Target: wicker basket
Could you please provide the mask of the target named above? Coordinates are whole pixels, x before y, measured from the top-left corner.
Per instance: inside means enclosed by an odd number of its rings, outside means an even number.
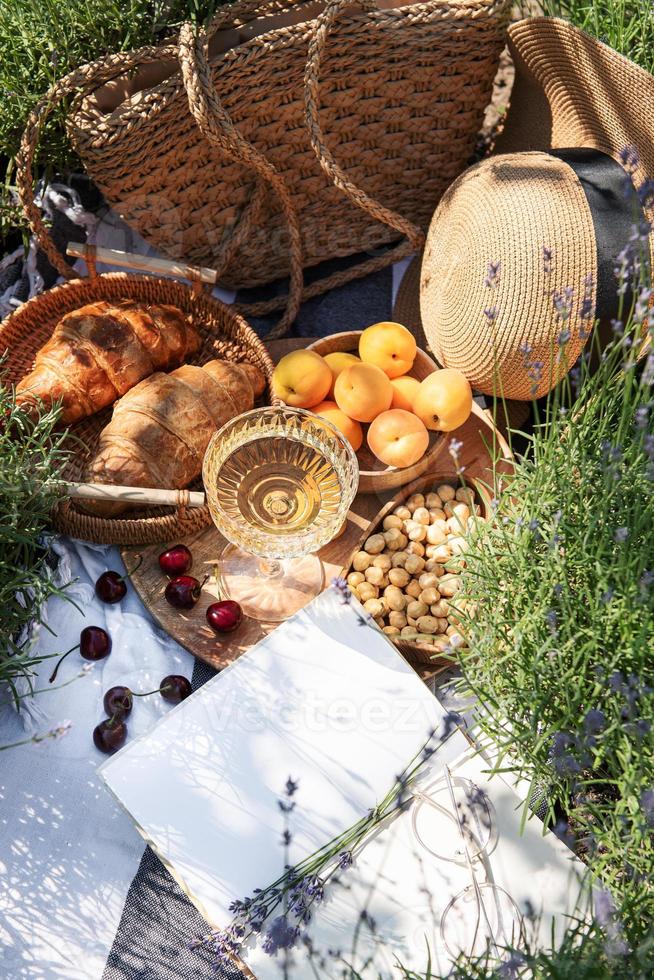
[[[0,328],[0,349],[8,351],[4,366],[5,377],[11,383],[17,383],[32,367],[36,351],[49,339],[56,324],[66,314],[92,301],[130,299],[142,303],[173,304],[190,317],[204,340],[201,350],[191,359],[190,363],[203,364],[215,357],[236,361],[248,361],[257,366],[270,382],[273,366],[266,349],[244,319],[206,293],[172,280],[118,273],[109,273],[71,281],[56,287],[30,300],[7,318]],[[208,507],[147,508],[130,511],[128,516],[109,519],[83,513],[72,500],[63,500],[53,509],[52,520],[56,530],[69,536],[104,544],[139,545],[172,540],[198,531],[212,523]],[[66,480],[77,482],[82,479],[87,457],[94,449],[100,432],[112,416],[110,407],[72,426],[67,443],[73,454],[64,475]]]
[[[205,36],[185,24],[177,44],[112,55],[81,68],[57,82],[29,118],[16,179],[33,228],[40,219],[33,203],[31,166],[40,124],[57,100],[81,92],[69,120],[69,134],[91,177],[115,209],[164,255],[217,267],[223,284],[233,289],[251,287],[291,275],[289,310],[280,331],[291,323],[302,291],[302,270],[327,259],[373,251],[404,238],[399,246],[310,286],[305,297],[382,267],[418,249],[441,194],[468,163],[490,98],[511,5],[507,0],[430,0],[398,6],[399,0],[298,4],[292,0],[247,0],[222,8]],[[261,314],[283,304],[282,300],[249,309]],[[48,255],[62,274],[67,274],[54,253]],[[112,102],[111,84],[123,94]]]
[[[446,446],[446,439],[440,433],[432,433],[430,437],[429,447],[421,459],[411,466],[400,468],[387,466],[376,458],[370,451],[365,442],[357,453],[360,465],[359,480],[359,493],[379,493],[402,486],[414,480],[428,469],[433,469],[437,459]],[[357,353],[362,331],[341,332],[316,341],[308,348],[323,356],[335,352]],[[423,351],[418,349],[414,363],[409,375],[421,381],[437,369],[436,363]]]

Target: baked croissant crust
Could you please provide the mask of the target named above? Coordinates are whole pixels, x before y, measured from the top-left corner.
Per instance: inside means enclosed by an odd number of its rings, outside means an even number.
[[[142,305],[129,300],[115,302],[97,301],[68,314],[58,322],[49,341],[37,352],[33,370],[20,381],[17,387],[17,401],[26,406],[42,403],[47,407],[61,402],[61,421],[68,425],[88,416],[111,404],[144,378],[158,370],[165,370],[181,364],[200,348],[201,338],[187,317],[178,308],[168,305]]]
[[[213,360],[202,366],[185,365],[168,374],[155,373],[135,386],[115,404],[111,421],[100,434],[96,450],[88,465],[85,477],[86,482],[130,486],[176,489],[184,488],[200,474],[204,454],[213,433],[232,418],[252,408],[256,397],[265,389],[265,377],[251,364]],[[112,517],[130,506],[122,502],[87,501],[82,505],[86,511]]]

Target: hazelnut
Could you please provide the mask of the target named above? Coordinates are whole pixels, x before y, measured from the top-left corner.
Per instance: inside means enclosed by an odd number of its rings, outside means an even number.
[[[405,639],[409,640],[416,639],[418,635],[418,631],[413,627],[407,625],[401,629],[401,636]]]
[[[429,511],[424,506],[415,508],[413,515],[413,521],[419,524],[428,525],[430,522],[429,515]]]
[[[407,604],[406,609],[407,618],[417,620],[419,617],[424,616],[429,612],[429,606],[420,600],[412,600]]]
[[[371,563],[372,560],[370,555],[364,551],[359,551],[354,556],[352,562],[352,566],[355,571],[365,571]]]
[[[406,505],[411,513],[412,515],[418,507],[424,507],[425,501],[424,495],[420,493],[413,494],[406,502]]]
[[[440,634],[445,634],[449,626],[448,619],[443,617],[436,617],[437,624],[437,632]]]
[[[440,594],[448,598],[452,597],[459,591],[461,584],[460,578],[457,575],[449,574],[444,576],[439,580],[438,587]]]
[[[407,531],[409,540],[412,541],[420,542],[424,541],[427,536],[427,528],[425,525],[413,522],[407,522]]]
[[[375,556],[372,562],[373,566],[381,569],[386,572],[388,572],[392,566],[391,555],[383,553],[382,554]]]
[[[428,606],[430,606],[439,601],[440,595],[437,589],[438,588],[430,587],[425,589],[420,593],[419,600]]]
[[[437,577],[441,577],[445,572],[442,564],[432,557],[428,557],[426,561],[425,568],[426,572],[433,572]]]
[[[455,497],[455,490],[450,484],[444,484],[437,487],[437,492],[443,503],[453,500]]]
[[[434,508],[429,510],[430,522],[432,524],[439,520],[446,521],[446,514],[442,508]]]
[[[445,598],[440,598],[430,606],[430,611],[433,616],[440,619],[447,619],[449,611],[449,604]]]
[[[448,544],[453,555],[459,555],[464,554],[468,547],[468,543],[464,537],[460,536],[455,536],[450,538]]]
[[[429,615],[422,615],[418,620],[417,624],[418,630],[422,633],[432,634],[437,632],[438,624],[438,620]]]
[[[444,543],[446,539],[446,534],[440,526],[435,524],[427,527],[426,537],[429,544],[434,545],[438,545]]]
[[[395,611],[399,611],[403,610],[407,603],[406,597],[399,587],[393,585],[389,585],[384,590],[384,597],[390,610]]]
[[[403,611],[395,610],[391,610],[389,614],[389,623],[393,626],[401,629],[407,625],[408,621],[406,615]]]
[[[407,537],[402,531],[396,528],[392,528],[384,532],[383,537],[386,548],[391,551],[396,551],[401,550],[407,545]]]
[[[452,515],[454,516],[448,518],[447,523],[448,528],[450,532],[455,535],[460,535],[462,530],[464,526],[456,515]]]
[[[413,579],[405,588],[405,594],[413,598],[417,599],[422,591],[418,581]]]
[[[441,564],[448,562],[452,556],[448,544],[442,544],[444,545],[433,546],[433,552],[428,556]]]
[[[402,529],[402,519],[395,514],[391,514],[384,518],[383,523],[383,528],[385,531],[393,529]]]
[[[405,505],[400,505],[394,509],[393,514],[398,517],[402,520],[411,519],[411,512],[409,508]]]
[[[412,554],[408,556],[404,566],[407,571],[412,575],[416,575],[423,571],[425,562],[423,558]]]
[[[401,588],[405,587],[410,582],[410,576],[406,569],[398,567],[396,568],[392,568],[388,573],[389,580],[392,585]]]
[[[382,626],[383,631],[386,635],[393,636],[400,636],[400,629],[395,626],[390,625],[388,626]]]
[[[365,581],[365,577],[363,573],[359,571],[355,571],[350,573],[347,577],[347,583],[350,588],[355,587]]]
[[[440,497],[438,493],[434,492],[431,492],[426,495],[425,499],[425,503],[428,509],[440,509],[442,506],[442,502]]]
[[[457,516],[460,520],[463,526],[465,523],[470,516],[471,513],[469,508],[466,503],[458,502],[454,504],[453,511],[453,516]]]
[[[365,572],[365,578],[367,582],[379,587],[385,587],[388,583],[388,579],[384,570],[375,566],[370,566]]]
[[[386,544],[383,534],[374,534],[366,540],[364,546],[365,551],[373,555],[381,553],[384,549]]]
[[[358,597],[363,604],[371,598],[377,598],[379,594],[378,588],[373,584],[366,581],[360,584],[357,588]]]
[[[384,614],[385,607],[381,599],[377,598],[370,598],[364,602],[363,607],[368,614],[376,618]]]
[[[425,553],[425,549],[424,545],[420,542],[416,541],[410,541],[408,544],[406,549],[409,554],[418,556],[423,557]]]
[[[475,503],[475,495],[473,490],[468,487],[458,487],[455,493],[456,500],[465,503],[470,507]]]
[[[393,568],[404,567],[406,560],[409,556],[407,551],[402,550],[392,553],[391,558],[392,566]]]

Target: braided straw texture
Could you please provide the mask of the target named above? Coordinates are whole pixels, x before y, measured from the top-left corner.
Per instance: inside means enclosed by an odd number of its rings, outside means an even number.
[[[591,300],[597,280],[597,252],[592,218],[582,187],[569,165],[546,154],[551,148],[592,147],[619,161],[625,147],[635,145],[639,159],[633,178],[637,184],[654,175],[654,77],[605,45],[560,19],[534,18],[518,22],[509,29],[509,49],[517,70],[507,122],[497,144],[498,155],[468,170],[449,188],[436,211],[429,231],[421,272],[420,309],[427,342],[443,365],[462,369],[477,390],[525,400],[545,395],[579,358],[589,333],[589,323],[581,317],[586,277],[592,277]],[[572,313],[566,324],[571,336],[563,349],[557,342],[563,326],[554,311],[553,295],[573,288]],[[490,289],[485,284],[489,262],[500,263],[500,272]],[[543,264],[543,247],[553,250],[550,273]],[[649,235],[650,253],[654,260],[654,233]],[[648,207],[645,214],[651,223],[654,209]]]
[[[154,303],[173,304],[190,317],[204,340],[201,350],[191,359],[192,363],[203,364],[215,357],[235,361],[248,361],[258,367],[270,382],[273,365],[265,347],[242,317],[206,294],[198,294],[176,281],[145,276],[140,277],[123,273],[111,273],[88,279],[78,279],[56,287],[30,300],[7,318],[0,328],[0,350],[7,350],[4,371],[8,382],[16,384],[32,367],[36,351],[49,339],[56,324],[66,313],[99,299],[114,300],[129,298],[143,304]],[[105,544],[140,545],[171,540],[196,532],[212,523],[208,507],[186,509],[182,492],[178,508],[146,508],[130,511],[129,516],[107,519],[86,514],[70,500],[64,500],[55,507],[52,517],[55,529],[73,537]],[[99,434],[111,417],[110,407],[71,427],[67,443],[72,455],[63,478],[75,482],[82,481],[87,458],[94,451]],[[199,480],[196,488],[203,489]]]
[[[88,92],[133,67],[167,57],[179,58],[181,70],[105,115],[88,99],[79,100],[69,120],[69,134],[89,173],[110,203],[153,245],[167,256],[219,268],[223,285],[233,288],[253,287],[289,275],[327,259],[375,250],[406,235],[403,255],[419,246],[437,201],[469,160],[490,94],[508,19],[508,0],[434,0],[381,11],[366,0],[364,13],[346,0],[330,0],[320,19],[267,31],[201,64],[202,56],[185,26],[178,45],[111,57],[76,71],[73,87]],[[245,22],[255,14],[274,13],[294,6],[282,0],[265,6],[250,2],[224,8],[208,33]],[[350,269],[305,293],[305,297],[355,277]],[[366,273],[399,257],[397,253],[363,265]],[[265,313],[274,306],[261,304],[249,312]]]
[[[597,282],[597,258],[593,220],[581,185],[569,165],[547,154],[532,152],[501,155],[485,160],[466,171],[445,194],[435,214],[428,236],[421,270],[420,303],[422,321],[429,346],[442,366],[461,369],[475,390],[517,400],[539,397],[549,391],[577,360],[585,344],[590,326],[580,315],[586,276]],[[567,324],[572,336],[564,349],[557,348],[555,340],[563,328],[553,306],[553,293],[574,287],[573,313]],[[548,272],[543,261],[543,246],[553,248],[552,269]],[[490,262],[499,263],[499,272],[489,286],[485,283]]]

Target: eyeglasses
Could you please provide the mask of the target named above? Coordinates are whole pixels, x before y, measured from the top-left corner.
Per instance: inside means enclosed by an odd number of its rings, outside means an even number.
[[[498,828],[495,810],[489,796],[469,779],[454,775],[446,765],[443,776],[424,792],[413,787],[412,826],[417,842],[435,858],[467,867],[471,877],[471,883],[451,899],[441,916],[440,925],[441,938],[449,955],[455,959],[463,952],[470,956],[482,955],[490,948],[500,960],[507,955],[507,947],[515,946],[523,934],[523,920],[519,908],[509,893],[494,882],[489,858],[498,840]],[[482,871],[486,880],[478,881]]]

